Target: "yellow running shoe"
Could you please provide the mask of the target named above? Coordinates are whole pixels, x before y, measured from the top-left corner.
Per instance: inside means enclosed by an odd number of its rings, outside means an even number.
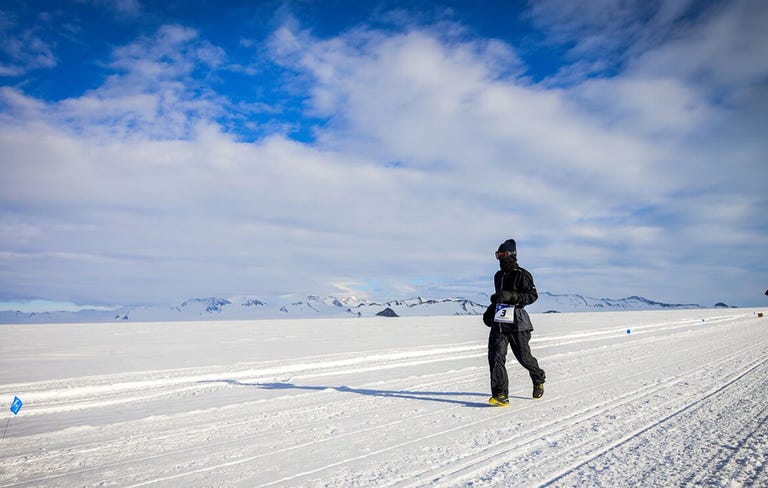
[[[508,397],[504,395],[499,395],[501,396],[491,397],[489,400],[489,404],[493,406],[503,407],[507,407],[509,406],[509,402]]]

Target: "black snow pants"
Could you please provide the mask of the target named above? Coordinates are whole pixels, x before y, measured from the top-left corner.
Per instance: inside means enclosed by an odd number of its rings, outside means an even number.
[[[519,331],[511,326],[494,323],[489,335],[488,352],[492,395],[497,397],[503,395],[508,397],[508,377],[505,365],[506,361],[507,349],[510,345],[516,359],[524,368],[528,370],[533,384],[543,384],[545,380],[545,372],[540,368],[536,359],[531,353],[529,343],[531,336],[531,330]]]

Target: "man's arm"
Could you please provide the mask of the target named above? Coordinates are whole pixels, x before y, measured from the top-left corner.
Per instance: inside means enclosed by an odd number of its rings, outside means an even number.
[[[520,297],[519,298],[518,305],[525,306],[532,304],[538,299],[538,293],[531,274],[525,270],[521,270],[522,272],[521,289],[519,293]]]
[[[523,307],[533,303],[538,299],[538,294],[531,274],[524,270],[520,270],[521,277],[516,290],[502,290],[498,295],[499,301],[504,304],[515,305]]]

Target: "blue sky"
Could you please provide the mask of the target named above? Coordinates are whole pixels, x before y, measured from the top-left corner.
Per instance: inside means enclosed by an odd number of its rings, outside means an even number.
[[[30,308],[43,309],[46,302],[100,305],[164,304],[198,296],[328,294],[383,298],[491,293],[495,247],[510,236],[518,240],[520,263],[534,274],[539,290],[615,298],[636,295],[674,303],[761,305],[768,285],[768,206],[765,132],[768,116],[768,4],[760,0],[670,1],[402,2],[366,1],[163,2],[132,0],[8,1],[0,7],[0,301],[6,309],[34,299]]]

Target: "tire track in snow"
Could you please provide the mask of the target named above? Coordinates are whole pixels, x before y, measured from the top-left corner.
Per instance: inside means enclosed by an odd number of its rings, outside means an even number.
[[[677,321],[638,325],[628,325],[635,336],[647,334],[660,330],[667,331],[692,328],[699,329],[703,326],[707,327],[716,326],[737,322],[747,317],[751,318],[752,314],[742,314],[733,316],[718,316],[705,319],[688,319]],[[615,329],[610,328],[589,330],[561,336],[543,336],[531,338],[531,345],[540,348],[552,347],[607,339],[614,337],[618,331],[622,331],[627,328]]]
[[[547,346],[555,346],[559,344],[564,344],[573,343],[573,341],[586,342],[605,338],[605,331],[593,334],[588,334],[580,333],[562,336],[555,338],[550,338]],[[307,368],[297,370],[299,371],[307,371],[307,377],[316,374],[323,375],[346,374],[352,372],[359,372],[360,368],[355,368],[343,369],[339,371],[323,371],[321,366],[320,368]],[[484,355],[485,351],[485,345],[467,344],[459,346],[459,349],[467,347],[482,351],[475,353],[468,354],[464,357],[476,357]],[[433,357],[432,359],[438,361],[445,361],[456,360],[458,356],[451,356],[457,348],[447,348],[448,350],[438,354],[444,354],[444,357]],[[389,366],[394,368],[401,367],[408,367],[421,364],[421,361],[402,361],[399,363],[394,363],[390,362]],[[428,416],[433,415],[454,409],[459,407],[450,407],[448,408],[424,413],[422,416]],[[366,403],[379,402],[380,399],[372,399],[364,397],[359,397],[359,402]],[[397,357],[403,358],[400,350],[395,352],[387,357],[391,360],[397,361]],[[304,448],[317,442],[323,442],[326,440],[320,440],[305,445],[286,448],[286,450]],[[424,348],[408,351],[407,354],[411,354],[420,355],[424,354]],[[384,428],[392,425],[402,423],[398,422],[376,426],[371,428],[371,430]],[[441,382],[437,384],[451,383],[456,381],[456,377],[452,377]],[[374,370],[381,369],[381,364],[377,365],[373,365],[369,370]],[[474,377],[484,376],[486,372],[468,375]],[[666,340],[670,337],[667,336],[659,339],[648,338],[645,340]],[[194,450],[197,449],[203,449],[203,446],[194,446],[188,449]],[[678,327],[690,327],[697,324],[685,324]],[[106,467],[102,465],[93,468],[95,471]],[[124,463],[129,463],[136,462],[136,460],[128,460]],[[349,404],[349,400],[345,400],[339,403]],[[227,377],[231,376],[231,372],[224,372]],[[61,475],[77,474],[77,472],[71,472]],[[305,395],[315,395],[319,392],[313,392]],[[276,399],[270,399],[265,402],[272,402]],[[219,466],[211,469],[217,469],[223,466]],[[613,330],[610,334],[617,334]],[[577,353],[584,353],[583,349]],[[296,411],[300,410],[304,407],[299,407]],[[197,376],[191,376],[194,378],[200,378]],[[238,441],[244,440],[238,437]],[[184,474],[181,476],[188,476],[188,474]],[[429,348],[434,351],[436,348]],[[338,364],[332,361],[329,363]],[[655,327],[661,327],[659,324]],[[155,459],[153,457],[146,459]]]
[[[402,449],[432,439],[448,435],[489,422],[495,422],[499,419],[486,417],[472,422],[393,445],[378,449],[356,456],[347,458],[272,481],[254,485],[261,488],[284,484],[293,485],[298,479],[303,478],[337,467],[376,456],[382,454]],[[205,473],[234,466],[252,461],[262,455],[249,458],[244,458],[221,464],[217,466],[211,466],[190,472],[178,474],[168,478],[163,478],[157,481],[162,482]],[[687,372],[680,377],[694,375],[701,369],[726,362],[744,353],[738,352],[715,363],[711,363],[696,370]],[[648,386],[626,395],[625,403],[637,399],[638,391],[654,391],[660,382]],[[612,401],[601,406],[586,418],[591,418],[602,414],[618,402]],[[518,411],[529,409],[531,407],[523,407],[515,410],[504,409],[504,415],[511,415]],[[562,422],[554,422],[551,430],[555,432],[563,428]],[[533,434],[535,438],[540,437],[540,429],[533,429],[525,433],[529,435]],[[315,441],[309,444],[315,446],[320,443],[337,439],[329,438]],[[689,361],[691,357],[676,361],[672,364],[681,364]],[[712,350],[696,357],[702,358],[711,356]],[[155,481],[147,481],[135,486],[144,486],[155,483]],[[486,461],[497,456],[495,452],[485,457]],[[662,369],[669,368],[669,363],[652,369]],[[426,412],[425,416],[431,416],[442,411]],[[377,427],[379,429],[386,427],[390,427],[395,424],[384,424]],[[551,402],[555,400],[549,400],[542,402],[536,402],[537,406],[547,402]],[[409,481],[413,479],[414,474],[407,474]],[[644,371],[635,376],[642,376],[648,372]],[[623,382],[627,378],[624,378],[615,382]],[[295,448],[306,448],[305,444]],[[445,410],[450,410],[457,407],[452,407]],[[592,406],[586,410],[593,410]],[[567,381],[573,381],[572,377]],[[506,448],[501,451],[510,450]],[[558,399],[564,398],[561,395]],[[752,346],[756,348],[761,346]],[[508,438],[504,443],[508,442]]]
[[[700,463],[704,466],[716,466],[712,471],[716,472],[720,471],[729,464],[734,457],[751,444],[755,444],[759,442],[754,440],[756,434],[768,435],[768,430],[765,429],[765,424],[768,423],[768,403],[762,401],[765,405],[759,413],[753,415],[753,419],[759,419],[756,427],[747,422],[738,426],[735,432],[731,432],[729,440],[742,439],[738,441],[736,447],[724,444],[709,457],[706,462]],[[685,478],[685,485],[699,485],[705,478],[710,477],[713,473],[702,470],[691,474]],[[768,385],[763,384],[761,388],[756,388],[754,384],[747,389],[751,392],[758,391],[768,391]],[[768,378],[763,377],[763,383],[768,382]],[[711,481],[707,484],[716,484]],[[768,445],[764,441],[762,445]],[[755,398],[759,399],[760,395]],[[748,484],[745,486],[752,486]]]
[[[285,425],[272,423],[266,428],[245,436],[241,435],[234,440],[230,439],[216,442],[207,442],[203,445],[196,445],[160,454],[127,459],[116,462],[86,468],[27,480],[22,483],[3,485],[5,487],[22,486],[30,482],[38,483],[116,467],[127,464],[146,462],[155,459],[183,453],[187,454],[197,451],[205,451],[259,437],[268,437],[284,432]],[[103,442],[96,442],[67,448],[67,453],[77,456],[78,452],[87,452],[96,449],[103,451],[110,451],[110,445]],[[185,429],[184,435],[193,438],[204,436],[212,431],[218,433],[222,427],[218,424],[207,421],[199,429],[193,430]],[[445,378],[443,372],[429,376],[442,376],[441,380],[414,385],[414,388],[424,388],[456,382],[457,377]],[[277,416],[288,418],[307,415],[307,410],[305,406],[275,412]],[[244,420],[226,423],[229,430],[242,433],[238,427],[255,423],[253,419],[247,417],[253,412],[244,412]],[[177,438],[179,434],[175,426],[170,428],[165,436],[158,436],[156,432],[146,441],[155,444],[164,438]],[[351,401],[347,399],[319,405],[315,408],[320,411],[339,406],[349,406]],[[307,447],[315,442],[285,448],[269,452],[255,458]],[[381,407],[363,396],[354,400],[361,403],[368,401],[372,409]],[[123,441],[113,441],[114,448],[118,453],[125,450]],[[279,401],[287,397],[272,398],[249,403],[262,403]],[[144,451],[147,445],[137,444],[130,452]],[[322,391],[289,396],[293,399],[297,396],[315,396]],[[474,372],[458,379],[477,377],[480,373]],[[50,452],[49,458],[54,459],[60,456],[60,452]],[[357,430],[341,436],[357,435],[361,431]],[[7,464],[12,457],[0,458]],[[417,417],[428,416],[433,412],[426,412]],[[356,408],[357,413],[368,413],[364,410]],[[192,413],[197,416],[202,416],[205,412]],[[46,464],[44,460],[38,460],[38,464]],[[393,422],[387,425],[394,425],[402,422]],[[336,419],[327,419],[326,422],[332,422]],[[375,430],[369,427],[366,431]]]
[[[213,448],[249,441],[259,437],[269,437],[284,432],[285,426],[273,422],[265,429],[254,432],[246,436],[241,435],[236,438],[217,442],[207,442],[203,445],[198,445],[150,456],[127,459],[115,463],[103,464],[75,471],[69,471],[51,476],[39,477],[26,482],[43,482],[128,464],[144,462],[157,458],[198,451],[207,451]],[[352,399],[342,399],[330,403],[326,402],[315,407],[319,412],[343,406],[350,407],[360,416],[368,414],[370,410],[381,408],[381,399],[398,399],[398,394],[383,394],[374,399],[364,396],[357,396]],[[458,377],[453,376],[446,378],[444,372],[426,375],[428,377],[440,376],[441,380],[412,385],[411,389],[416,390],[454,383],[465,379],[476,378],[484,374],[486,369],[477,367],[474,372]],[[341,437],[357,435],[362,431],[370,431],[398,424],[416,418],[433,416],[434,410],[397,421],[347,433],[329,438],[331,440]],[[248,404],[265,403],[274,403],[289,398],[293,401],[297,397],[315,397],[319,393],[336,393],[340,391],[329,388],[309,393],[259,400]],[[198,430],[188,431],[185,426],[184,435],[188,437],[204,436],[209,431],[219,432],[221,425],[207,421]],[[282,408],[272,415],[289,418],[307,417],[307,406],[302,405],[288,410]],[[243,412],[243,421],[227,422],[228,430],[242,433],[238,426],[254,424],[253,418],[247,418],[254,412]],[[290,446],[279,450],[269,452],[253,458],[269,456],[274,454],[307,447],[324,440],[317,440],[310,443]],[[87,452],[97,448],[102,451],[109,450],[110,446],[102,442],[80,445],[80,450]],[[113,442],[117,453],[126,450],[122,440]],[[175,427],[171,427],[165,437],[170,438],[179,437]],[[163,438],[154,434],[146,440],[154,444]],[[147,446],[138,445],[129,452],[143,451]],[[76,447],[68,447],[66,452],[77,455]],[[355,403],[367,403],[368,410],[355,405]],[[382,381],[371,384],[372,388],[380,388]],[[334,423],[337,419],[330,418],[321,422]],[[2,486],[23,486],[25,482]],[[50,458],[58,457],[57,452],[50,452]],[[197,416],[203,416],[206,412],[192,412]],[[398,383],[399,378],[384,383]],[[10,461],[11,457],[1,458],[5,462]],[[424,379],[421,375],[416,379]],[[269,419],[274,421],[274,416]]]
[[[604,447],[598,452],[582,460],[576,465],[561,473],[541,484],[542,487],[551,486],[562,480],[571,474],[586,466],[598,458],[637,439],[644,434],[701,405],[715,396],[722,394],[731,386],[758,370],[768,362],[768,359],[761,359],[752,365],[745,371],[740,372],[737,376],[718,386],[710,390],[703,396],[668,415],[658,420],[656,420],[636,430],[616,441]]]
[[[534,427],[463,458],[459,462],[453,461],[447,466],[451,469],[446,473],[446,466],[431,468],[422,472],[410,475],[406,483],[395,483],[391,486],[413,487],[428,484],[445,484],[469,478],[477,479],[484,473],[494,470],[490,466],[504,464],[510,455],[522,453],[528,445],[548,436],[559,433],[573,426],[603,415],[612,409],[642,400],[646,395],[656,392],[660,384],[669,382],[669,379],[664,379],[629,392],[619,397],[574,412],[567,417]],[[704,370],[728,363],[734,359],[744,355],[746,351],[740,351],[721,358],[715,362],[708,363],[673,378],[677,383],[688,377],[695,376]],[[569,396],[575,396],[590,390],[595,390],[609,386],[605,383],[587,390],[581,390],[570,395],[556,397],[558,401]],[[669,368],[669,363],[635,374],[642,377],[652,370],[663,370]],[[767,342],[750,347],[747,351],[761,349]],[[516,411],[509,412],[505,409],[504,416],[516,415]],[[537,405],[556,401],[552,399],[537,402]],[[701,358],[711,356],[711,351],[697,356]],[[679,364],[688,362],[691,358],[675,362]],[[626,378],[612,382],[617,383],[624,382]],[[543,461],[537,465],[547,464]],[[574,381],[570,377],[567,382]]]
[[[299,361],[271,361],[257,368],[248,368],[240,370],[230,370],[222,366],[203,368],[186,368],[178,370],[159,370],[101,376],[82,377],[42,382],[9,384],[4,387],[24,394],[28,400],[26,406],[30,408],[40,401],[55,405],[57,397],[69,401],[79,396],[98,397],[111,393],[159,388],[167,389],[179,384],[200,383],[210,380],[214,381],[225,374],[231,379],[274,377],[336,369],[342,367],[356,367],[360,365],[443,355],[448,356],[455,353],[480,351],[486,347],[483,341],[465,343],[378,351],[356,352],[306,358]],[[604,339],[616,335],[616,330],[597,329],[558,336],[543,336],[532,338],[532,344],[547,347]],[[662,328],[669,330],[700,325],[699,320],[672,321],[633,327],[639,333],[644,330]],[[710,325],[719,322],[740,320],[742,316],[710,317],[705,324]],[[146,376],[163,379],[146,380]],[[84,381],[84,385],[76,384]]]
[[[455,360],[459,355],[471,353],[470,358],[475,356],[485,347],[479,343],[472,343],[405,350],[393,350],[375,353],[350,353],[328,357],[321,357],[315,361],[303,361],[237,370],[226,370],[220,367],[213,368],[214,372],[204,369],[194,369],[195,373],[190,374],[185,370],[172,370],[80,378],[26,384],[4,385],[3,388],[18,392],[25,397],[25,415],[37,415],[78,410],[134,401],[134,397],[118,398],[120,394],[135,395],[136,401],[146,400],[148,392],[160,391],[167,395],[189,391],[204,385],[227,380],[249,382],[270,382],[297,375],[307,378],[412,366],[434,362]],[[118,397],[103,401],[104,396]],[[146,376],[161,378],[146,380]]]
[[[207,450],[211,448],[235,442],[230,440],[217,443],[206,443],[204,447],[199,445],[169,453],[162,453],[155,456],[146,456],[139,459],[134,458],[106,465],[100,465],[77,471],[70,471],[52,476],[37,478],[31,481],[39,482],[52,480],[107,468],[130,463],[147,461],[181,452],[191,453],[190,452]],[[380,399],[374,401],[362,396],[352,400],[347,399],[336,401],[335,405],[350,406],[350,403],[361,404],[367,403],[372,408],[381,408]],[[236,441],[251,440],[256,436],[267,436],[279,431],[283,426],[277,425],[273,422],[268,430],[257,432],[247,437],[239,436]],[[282,417],[294,417],[298,414],[306,415],[306,408],[303,406],[289,410],[281,409],[277,414]],[[301,449],[313,444],[337,439],[338,435],[327,439],[321,439],[309,444],[303,444],[287,448],[278,452],[283,452],[293,449]],[[457,381],[457,377],[444,378],[443,372],[437,374],[443,377],[441,381],[429,383],[425,386],[433,386],[441,384],[451,384]],[[411,420],[430,416],[450,410],[455,407],[451,407],[441,410],[427,412],[414,417],[410,417]],[[474,378],[485,377],[487,373],[485,366],[478,368],[478,372],[466,376]],[[383,424],[378,424],[375,429],[367,429],[367,431],[386,428],[403,422],[398,422]],[[83,450],[89,450],[97,446],[102,450],[107,450],[109,446],[102,444],[84,446]],[[217,430],[221,427],[211,423],[202,425],[204,430]],[[266,403],[279,402],[283,397],[260,400],[256,403]],[[292,401],[298,396],[316,396],[318,392],[313,392],[290,396]],[[206,431],[199,431],[192,433],[184,432],[190,436],[204,435]],[[366,413],[359,406],[351,405],[356,411]],[[115,451],[124,450],[124,446],[116,444]],[[137,446],[132,451],[143,450],[144,446]],[[317,409],[327,409],[327,404],[322,404]],[[239,424],[253,423],[249,418]],[[75,456],[77,450],[70,447],[67,451],[72,451]],[[152,442],[159,440],[157,436],[153,435]],[[421,385],[415,385],[412,389],[417,388]],[[200,412],[202,416],[206,412]],[[174,436],[171,432],[168,436]],[[205,429],[206,425],[210,429]],[[455,356],[451,358],[456,360]]]
[[[107,464],[103,464],[77,471],[70,471],[52,476],[37,478],[30,481],[40,482],[133,463],[144,462],[178,453],[189,453],[221,447],[237,442],[250,441],[258,437],[269,436],[280,432],[285,426],[275,422],[276,418],[294,418],[299,415],[306,417],[312,417],[312,411],[303,405],[287,410],[281,407],[268,418],[271,422],[268,428],[245,436],[235,427],[253,424],[252,412],[243,412],[244,421],[226,421],[227,430],[235,430],[240,434],[235,441],[229,440],[214,442],[206,442],[205,446],[196,445],[169,453],[127,459]],[[367,410],[357,404],[362,404],[371,409],[381,409],[380,399],[372,401],[362,395],[352,399],[343,399],[330,403],[326,402],[310,409],[320,411],[345,407],[354,409],[356,415],[367,414]],[[487,374],[487,367],[474,367],[475,372],[460,377],[452,376],[446,379],[445,371],[425,376],[427,377],[440,376],[441,380],[418,385],[409,385],[409,391],[446,384],[453,384],[469,379],[485,378]],[[286,399],[294,403],[302,398],[315,398],[319,394],[336,392],[331,388],[323,390],[260,400],[237,406],[245,408],[258,404],[274,404]],[[207,421],[198,428],[191,431],[185,419],[185,430],[183,434],[188,437],[208,436],[212,432],[219,433],[220,438],[226,434],[221,431],[221,425]],[[68,446],[67,453],[75,457],[79,451],[88,451],[98,448],[102,451],[110,451],[110,445],[104,441],[76,446]],[[170,427],[166,434],[154,431],[151,440],[153,445],[166,438],[180,437],[176,427]],[[131,443],[136,445],[129,452],[144,452],[148,449],[139,438]],[[454,409],[450,408],[423,413],[410,419],[427,417]],[[127,448],[122,442],[113,442],[116,454]],[[191,412],[191,415],[198,418],[212,415],[209,411]],[[170,423],[176,416],[159,416],[159,422]],[[60,453],[55,450],[48,450],[48,458],[60,457]],[[307,447],[303,444],[287,448],[279,452]],[[401,422],[380,424],[376,427],[382,429]],[[402,378],[386,381],[385,384],[402,382]],[[315,441],[322,442],[338,439],[337,436]],[[122,438],[123,434],[115,432],[112,438]],[[370,387],[382,387],[381,382],[377,382]],[[332,423],[335,419],[326,419],[325,423]],[[38,459],[38,464],[44,464],[46,460]],[[6,463],[12,458],[5,458]],[[578,354],[584,353],[582,349]]]
[[[648,422],[647,420],[655,415],[655,412],[648,413],[644,412],[631,422],[624,422],[624,430],[631,429],[633,433],[610,442],[607,448],[601,444],[597,454],[595,454],[594,441],[588,439],[573,445],[568,446],[569,452],[587,452],[591,459],[583,462],[584,456],[574,462],[584,465],[591,464],[593,460],[603,457],[630,442],[638,441],[647,443],[648,439],[641,436],[646,433],[664,424],[673,418],[689,410],[692,405],[700,405],[712,391],[711,389],[697,395],[704,394],[705,398],[699,398],[693,402],[680,405],[679,398],[672,396],[665,402],[655,405],[655,410],[667,411],[671,410],[673,413],[668,414],[661,420],[655,419]],[[757,361],[749,364],[747,373],[751,373],[756,369],[764,365],[765,361]],[[541,467],[548,464],[546,457],[535,463],[529,471],[536,471],[537,467]],[[736,380],[742,378],[743,374],[736,372],[738,376]],[[673,385],[680,385],[682,380],[677,380]],[[667,475],[666,481],[675,485]],[[666,441],[658,444],[667,447]],[[726,380],[729,387],[733,380]],[[625,478],[618,484],[627,483]],[[634,424],[646,422],[639,427]],[[572,463],[567,470],[574,469]],[[647,473],[643,473],[642,478],[645,479]],[[624,457],[622,464],[627,461]],[[627,406],[631,405],[630,401]]]
[[[485,355],[485,342],[470,343],[358,353],[350,353],[310,358],[297,362],[276,361],[262,367],[228,370],[223,367],[199,368],[187,368],[180,370],[164,370],[59,380],[54,382],[41,382],[4,385],[5,389],[25,395],[25,415],[29,416],[89,409],[156,399],[158,395],[169,396],[200,389],[203,384],[212,384],[226,380],[254,383],[264,383],[298,375],[302,378],[333,376],[349,372],[375,371],[388,368],[409,367],[436,362],[457,360],[456,354],[466,354],[465,358]],[[532,345],[541,349],[612,338],[618,334],[618,330],[593,330],[558,336],[542,336],[532,339]],[[700,327],[700,320],[682,320],[633,327],[637,336],[658,329],[673,330],[681,328]],[[747,315],[708,318],[705,325],[715,325],[739,320]],[[144,379],[148,376],[157,379]]]
[[[744,454],[745,451],[761,458],[757,467],[752,475],[744,481],[730,479],[731,484],[739,483],[743,486],[766,486],[766,479],[760,484],[756,482],[761,476],[766,464],[766,450],[768,433],[768,405],[754,416],[758,421],[756,427],[748,423],[741,425],[741,429],[731,435],[731,439],[740,439],[735,447],[724,445],[708,458],[707,462],[701,463],[702,466],[715,466],[710,472],[701,470],[693,473],[685,478],[684,482],[685,486],[700,485],[724,486],[728,484],[723,481],[723,472],[735,464],[740,464],[740,459],[736,459],[738,455]],[[768,390],[768,386],[764,386],[763,391]]]

